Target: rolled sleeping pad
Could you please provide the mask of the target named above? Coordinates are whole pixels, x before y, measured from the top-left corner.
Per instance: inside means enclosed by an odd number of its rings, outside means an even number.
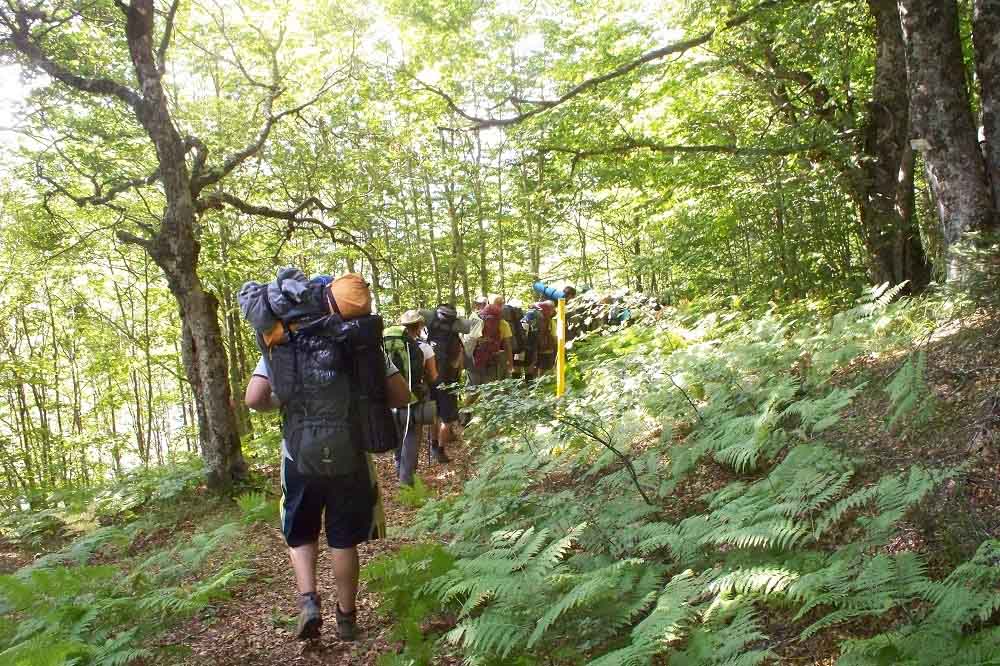
[[[557,301],[565,298],[565,291],[547,285],[541,281],[537,281],[533,285],[534,290],[545,298]]]

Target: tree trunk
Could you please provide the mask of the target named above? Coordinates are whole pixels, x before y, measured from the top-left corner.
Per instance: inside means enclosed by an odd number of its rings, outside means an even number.
[[[419,249],[418,257],[424,251],[425,246],[420,218],[420,208],[412,161],[409,164],[409,189],[415,232],[416,247]],[[422,260],[415,261],[415,275],[417,290],[417,301],[421,304],[426,304],[425,280],[424,276],[425,266]]]
[[[228,377],[232,395],[239,395],[246,375],[244,368],[246,364],[239,341],[239,326],[238,307],[232,288],[225,283],[220,290],[222,298],[223,320],[228,348]],[[243,401],[235,401],[235,415],[239,436],[252,433],[252,423],[248,409]],[[220,257],[223,266],[229,265],[229,251],[232,241],[227,223],[222,220],[219,230],[220,234],[219,243]]]
[[[200,245],[195,235],[195,210],[186,158],[187,149],[171,118],[158,67],[154,57],[153,38],[154,5],[152,0],[133,0],[128,12],[127,35],[129,50],[143,94],[143,103],[135,106],[135,114],[155,146],[166,203],[158,233],[145,244],[147,251],[165,273],[170,291],[178,302],[185,335],[185,370],[196,397],[202,449],[209,486],[219,490],[228,489],[232,482],[246,476],[246,465],[242,455],[227,376],[227,363],[219,324],[217,299],[205,290],[197,272]]]
[[[484,220],[483,189],[482,144],[480,134],[476,132],[475,174],[473,181],[474,194],[476,201],[476,215],[479,234],[478,243],[478,268],[481,290],[484,295],[488,295],[490,291],[489,276],[487,266],[487,237]]]
[[[995,210],[1000,208],[1000,0],[973,0],[973,39],[975,47],[976,67],[981,89],[981,99],[983,114],[983,124],[985,139],[985,155]]]
[[[218,321],[218,302],[214,296],[204,291],[196,274],[190,277],[185,289],[172,290],[180,303],[183,331],[182,354],[186,374],[194,396],[198,421],[201,448],[210,487],[225,490],[235,481],[246,477],[246,465],[242,455],[235,416],[230,404],[231,397],[227,375],[227,362]]]
[[[877,45],[872,99],[867,118],[863,151],[869,158],[862,163],[860,176],[864,182],[857,189],[855,196],[860,214],[873,282],[880,284],[886,282],[897,284],[908,281],[908,292],[919,292],[930,282],[931,268],[923,247],[913,211],[913,156],[909,144],[910,123],[906,52],[896,0],[868,0],[869,8],[875,20]]]
[[[434,218],[433,203],[430,190],[429,177],[426,171],[423,171],[423,177],[425,200],[425,204],[428,217],[428,226],[430,253],[437,303],[441,303],[443,296],[434,228]]]
[[[936,197],[948,261],[948,279],[960,278],[965,271],[955,250],[966,232],[987,230],[993,223],[992,197],[987,183],[985,166],[979,150],[967,88],[956,0],[898,0],[906,48],[912,134],[924,151],[930,183]]]
[[[468,270],[464,244],[464,239],[461,227],[461,221],[457,202],[455,200],[456,195],[454,182],[449,182],[445,188],[445,195],[451,228],[452,249],[451,284],[452,301],[456,299],[455,289],[459,279],[461,279],[465,307],[467,312],[472,312],[472,301],[469,286]]]
[[[502,176],[502,158],[504,145],[501,143],[497,157],[497,233],[499,276],[500,290],[502,294],[506,294],[505,238],[504,233],[503,187]]]

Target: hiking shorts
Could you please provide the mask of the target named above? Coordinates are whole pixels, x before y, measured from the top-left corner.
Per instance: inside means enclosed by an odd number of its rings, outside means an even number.
[[[546,371],[552,369],[556,364],[556,352],[538,352],[536,360],[536,368],[541,371]]]
[[[322,527],[325,527],[327,543],[332,548],[350,548],[379,537],[380,527],[377,517],[378,489],[372,484],[368,466],[364,465],[358,473],[332,478],[305,476],[298,472],[295,462],[283,456],[281,470],[282,495],[281,516],[282,529],[287,545],[292,548],[317,542]]]
[[[432,398],[436,401],[438,418],[445,423],[451,423],[457,421],[459,417],[458,397],[455,392],[446,390],[438,387],[433,387],[431,392]]]

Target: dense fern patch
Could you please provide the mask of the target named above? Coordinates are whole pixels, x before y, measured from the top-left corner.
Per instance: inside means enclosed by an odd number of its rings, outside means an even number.
[[[735,314],[689,317],[673,314],[579,341],[571,373],[573,390],[560,402],[549,397],[544,384],[524,400],[511,398],[511,385],[484,387],[470,434],[481,444],[479,470],[460,496],[431,501],[421,510],[416,532],[444,536],[452,565],[410,591],[415,598],[437,600],[437,610],[454,613],[454,627],[443,636],[473,663],[643,665],[668,654],[670,665],[751,664],[780,661],[782,644],[823,638],[835,646],[840,664],[985,664],[1000,660],[998,539],[985,538],[974,555],[942,575],[928,573],[927,554],[897,545],[901,525],[918,505],[976,465],[974,457],[957,466],[913,464],[872,472],[861,451],[830,435],[843,431],[842,413],[860,395],[874,391],[889,397],[888,429],[918,431],[934,406],[925,382],[922,355],[908,352],[943,320],[960,315],[960,306],[948,301],[892,301],[895,292],[882,287],[853,309],[827,318],[771,312],[757,318]],[[868,353],[899,357],[899,370],[885,383],[844,371],[853,360]],[[767,632],[777,622],[795,632],[780,643]]]
[[[160,656],[164,648],[154,648],[149,640],[178,620],[199,613],[249,576],[249,550],[238,542],[243,529],[229,506],[195,492],[204,475],[198,465],[180,464],[136,474],[97,493],[88,507],[79,502],[61,502],[59,509],[47,509],[42,515],[74,516],[73,511],[84,510],[87,518],[112,523],[85,531],[62,548],[36,558],[30,565],[0,579],[0,663],[15,666],[119,666]],[[245,522],[271,519],[277,510],[274,501],[259,493],[248,493],[239,501]],[[201,528],[195,531],[179,526],[196,520]],[[15,516],[8,521],[14,530],[19,525]],[[24,532],[33,534],[32,521]]]

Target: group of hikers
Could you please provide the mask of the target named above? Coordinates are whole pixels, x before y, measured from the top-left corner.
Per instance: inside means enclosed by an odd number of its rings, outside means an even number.
[[[400,445],[396,452],[397,473],[400,485],[412,485],[425,428],[429,428],[428,458],[437,463],[449,463],[445,447],[461,433],[457,383],[464,377],[468,386],[476,386],[499,380],[519,377],[530,381],[552,370],[555,365],[558,334],[555,303],[550,300],[539,301],[526,310],[519,301],[505,302],[505,298],[480,296],[474,301],[474,310],[465,318],[459,317],[454,304],[444,303],[433,309],[414,309],[404,312],[395,325],[384,332],[384,346],[390,360],[407,381],[410,397],[408,407],[395,410],[397,427],[400,434]],[[572,297],[575,291],[569,286],[559,295]]]
[[[425,427],[429,433],[429,458],[440,465],[448,463],[447,446],[461,434],[458,388],[463,377],[471,387],[518,376],[530,382],[555,367],[558,334],[555,299],[575,297],[574,287],[556,289],[537,282],[533,287],[545,299],[525,308],[520,302],[482,296],[476,299],[474,310],[461,318],[453,303],[405,311],[396,324],[386,327],[380,315],[372,313],[370,288],[360,275],[308,277],[298,269],[284,268],[270,284],[248,282],[241,288],[238,301],[245,317],[253,327],[262,355],[246,388],[245,403],[256,412],[280,410],[282,421],[281,470],[281,521],[299,594],[299,615],[295,637],[304,640],[319,638],[323,620],[320,597],[315,580],[321,528],[325,528],[337,584],[336,625],[338,638],[352,641],[357,635],[356,603],[359,569],[357,545],[385,534],[385,520],[371,454],[394,451],[399,484],[413,485]]]

